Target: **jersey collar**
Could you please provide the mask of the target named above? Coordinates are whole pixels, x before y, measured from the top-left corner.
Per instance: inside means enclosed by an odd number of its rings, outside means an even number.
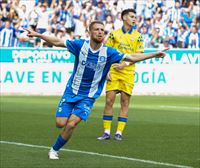
[[[102,43],[100,48],[96,50],[93,50],[90,45],[90,39],[89,42],[89,48],[92,53],[96,53],[100,51],[103,46],[103,43]]]
[[[123,25],[122,27],[122,31],[125,35],[127,33]],[[134,25],[128,32],[130,35],[134,29]]]

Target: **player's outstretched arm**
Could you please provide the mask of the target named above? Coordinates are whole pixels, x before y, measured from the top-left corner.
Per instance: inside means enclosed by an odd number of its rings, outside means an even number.
[[[39,33],[30,29],[26,28],[25,30],[28,32],[27,36],[30,37],[37,37],[42,39],[48,43],[55,46],[60,47],[65,47],[64,42],[64,40],[58,38],[53,36],[50,36],[42,34]]]
[[[125,59],[123,60],[135,63],[141,61],[152,58],[157,57],[157,58],[161,58],[165,57],[166,54],[165,53],[166,50],[167,52],[168,48],[165,49],[158,52],[148,53],[145,54],[143,53],[127,54],[126,55]]]

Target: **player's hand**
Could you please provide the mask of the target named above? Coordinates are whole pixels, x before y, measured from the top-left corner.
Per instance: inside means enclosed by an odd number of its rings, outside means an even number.
[[[24,28],[24,30],[25,30],[28,32],[27,36],[30,37],[35,37],[39,35],[40,34],[36,32],[29,28]]]
[[[106,80],[109,81],[111,81],[112,80],[110,72],[109,71],[106,77]]]
[[[165,50],[166,51],[170,49],[168,48],[166,48],[156,53],[156,57],[158,58],[162,58],[166,56]]]
[[[115,63],[114,65],[113,63],[113,68],[118,71],[124,68],[124,64],[122,63]]]

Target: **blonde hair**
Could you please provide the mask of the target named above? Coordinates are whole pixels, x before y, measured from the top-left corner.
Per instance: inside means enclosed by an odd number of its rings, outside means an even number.
[[[102,24],[104,27],[104,23],[102,21],[96,20],[94,21],[92,21],[89,26],[89,31],[91,31],[93,27],[94,24]]]

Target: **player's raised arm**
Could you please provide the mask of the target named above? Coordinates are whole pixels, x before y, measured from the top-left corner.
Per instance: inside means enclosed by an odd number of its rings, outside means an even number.
[[[127,54],[126,55],[124,60],[127,61],[135,63],[141,61],[152,58],[156,57],[158,58],[162,58],[166,56],[164,55],[166,55],[164,51],[169,50],[167,49],[169,48],[165,49],[161,51],[149,53],[144,54],[144,53]]]
[[[28,32],[27,36],[30,37],[37,37],[42,39],[48,43],[55,46],[60,47],[66,47],[64,44],[64,40],[58,38],[53,36],[49,36],[47,35],[41,34],[30,29],[26,28],[25,30]]]

